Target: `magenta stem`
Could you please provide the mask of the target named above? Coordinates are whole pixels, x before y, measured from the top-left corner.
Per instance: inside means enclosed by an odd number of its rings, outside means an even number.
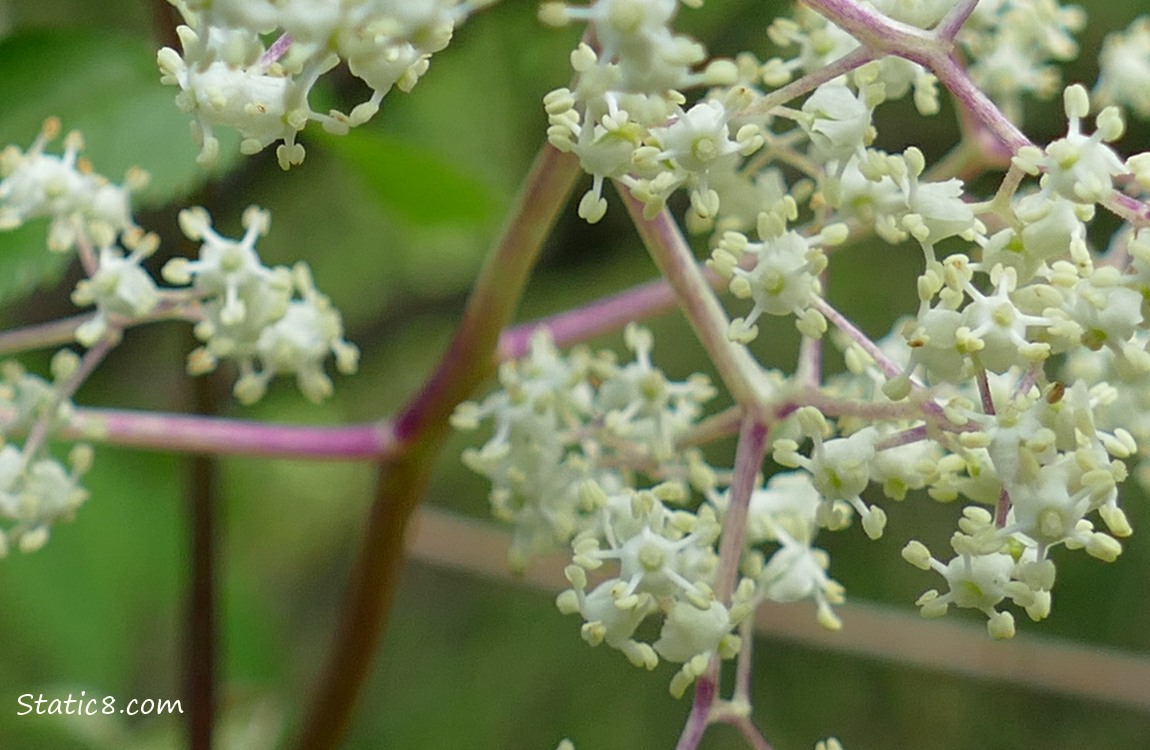
[[[644,204],[633,197],[625,187],[617,184],[617,188],[650,255],[674,291],[678,304],[707,353],[732,397],[742,406],[750,408],[763,404],[762,370],[744,347],[729,340],[727,336],[729,320],[716,295],[711,282],[703,272],[676,223],[665,208],[652,219],[644,218]]]
[[[294,41],[289,34],[285,33],[280,35],[263,54],[258,62],[257,67],[265,68],[276,62],[286,54]]]
[[[946,40],[953,40],[974,11],[980,0],[961,0],[952,7],[938,24],[935,31],[939,38]]]
[[[741,426],[736,451],[733,477],[729,491],[729,501],[723,524],[719,553],[719,567],[716,574],[715,591],[716,597],[721,601],[729,603],[736,586],[740,561],[744,550],[748,510],[765,454],[767,445],[768,426],[750,417],[745,417]]]
[[[676,304],[675,295],[669,284],[661,279],[642,284],[619,293],[571,310],[509,328],[501,334],[498,347],[499,360],[517,359],[528,354],[531,336],[540,328],[546,328],[557,346],[562,347],[617,330],[630,322],[651,317],[673,310]],[[721,283],[716,275],[711,274],[715,283]]]
[[[711,709],[717,696],[717,675],[710,670],[697,680],[691,711],[674,750],[697,750],[708,725]]]
[[[822,298],[816,297],[811,305],[817,310],[832,324],[874,359],[875,363],[886,377],[893,378],[900,376],[904,369],[888,358],[880,347],[841,313]]]
[[[60,437],[152,450],[196,453],[348,460],[378,460],[388,458],[398,453],[402,446],[387,421],[345,426],[302,426],[223,418],[124,410],[78,408]]]

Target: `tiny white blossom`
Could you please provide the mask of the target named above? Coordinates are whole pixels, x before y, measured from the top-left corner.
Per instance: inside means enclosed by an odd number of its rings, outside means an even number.
[[[1123,134],[1124,127],[1117,109],[1112,107],[1105,108],[1098,116],[1096,131],[1088,137],[1081,133],[1081,119],[1089,113],[1089,99],[1084,87],[1076,84],[1065,89],[1064,106],[1069,125],[1067,136],[1050,143],[1045,150],[1045,156],[1038,164],[1048,170],[1042,179],[1043,189],[1053,192],[1069,200],[1081,203],[1099,203],[1113,190],[1112,177],[1127,173],[1127,169],[1114,151],[1104,143],[1116,140]]]
[[[90,278],[79,282],[72,296],[73,301],[79,305],[96,304],[97,315],[76,330],[76,339],[89,347],[107,332],[111,316],[142,317],[153,311],[159,302],[160,294],[151,276],[140,264],[158,245],[154,236],[125,235],[125,244],[134,248],[126,257],[120,249],[111,245],[101,248],[97,270]]]
[[[45,153],[45,148],[60,132],[59,119],[49,118],[31,147],[25,152],[11,145],[0,153],[0,230],[14,229],[28,220],[43,217],[50,218],[48,249],[59,252],[70,250],[81,240],[90,248],[113,244],[122,232],[136,229],[130,207],[130,193],[147,184],[148,176],[139,169],[129,170],[122,185],[114,185],[105,178],[83,167],[79,159],[84,141],[78,132],[71,132],[64,138],[64,152],[61,156]]]

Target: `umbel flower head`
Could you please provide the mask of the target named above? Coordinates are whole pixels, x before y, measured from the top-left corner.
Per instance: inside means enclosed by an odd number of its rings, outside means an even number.
[[[123,235],[122,243],[132,251],[126,255],[118,246],[106,245],[100,249],[97,269],[89,279],[80,280],[72,296],[72,301],[78,305],[96,304],[97,314],[77,329],[76,340],[89,347],[108,332],[111,317],[119,315],[129,318],[139,318],[153,311],[160,301],[160,293],[150,274],[141,267],[141,262],[155,252],[159,242],[154,235],[146,235],[136,229]]]
[[[1022,149],[1015,159],[1016,163],[1033,172],[1040,168],[1046,170],[1040,182],[1045,194],[1055,194],[1078,203],[1099,203],[1113,192],[1113,177],[1129,173],[1123,162],[1107,144],[1123,136],[1125,128],[1118,107],[1106,107],[1098,114],[1096,131],[1089,136],[1082,134],[1081,120],[1089,114],[1089,97],[1083,85],[1075,84],[1064,90],[1064,109],[1069,122],[1067,135],[1050,143],[1041,154],[1029,147]]]
[[[0,449],[0,519],[13,524],[6,529],[0,528],[0,557],[6,554],[11,543],[23,552],[32,552],[42,547],[48,540],[51,527],[56,521],[69,519],[77,508],[88,498],[88,492],[79,485],[79,478],[91,467],[92,451],[88,446],[78,446],[71,451],[67,468],[51,456],[32,457],[26,454],[18,447],[8,443]]]
[[[423,0],[419,2],[394,2],[390,0],[353,0],[346,2],[236,0],[174,2],[188,24],[177,28],[183,53],[164,47],[157,56],[163,83],[180,87],[176,105],[193,116],[193,136],[201,149],[199,161],[207,166],[218,158],[217,127],[233,128],[241,134],[240,152],[251,155],[278,141],[277,158],[284,170],[303,161],[305,150],[295,139],[309,121],[319,121],[328,132],[342,134],[372,118],[384,97],[394,86],[408,92],[428,68],[431,55],[446,47],[456,25],[486,0]],[[313,110],[308,101],[312,89],[323,74],[340,64],[345,60],[349,71],[372,89],[371,97],[346,114],[335,110],[325,114]],[[278,33],[280,38],[265,48],[263,39]]]
[[[44,152],[49,143],[59,135],[61,127],[58,118],[49,118],[31,147],[26,151],[9,145],[0,156],[0,230],[14,229],[29,220],[44,217],[50,218],[48,248],[59,253],[72,249],[81,237],[88,246],[101,247],[113,244],[121,233],[136,229],[130,207],[130,194],[147,184],[148,176],[140,169],[129,170],[122,185],[115,185],[92,171],[80,155],[83,149],[83,139],[75,130],[64,138],[64,153],[58,156]]]
[[[484,446],[464,452],[464,463],[493,482],[490,497],[494,515],[515,525],[511,554],[514,567],[522,567],[531,556],[569,543],[577,534],[600,523],[599,514],[610,497],[633,485],[638,473],[664,481],[659,491],[661,497],[687,499],[687,484],[703,492],[714,487],[714,475],[697,450],[680,448],[678,442],[700,419],[703,404],[715,395],[708,379],[698,375],[681,382],[672,381],[651,362],[653,339],[648,330],[631,324],[623,337],[635,360],[619,365],[609,353],[594,355],[582,348],[564,355],[556,349],[545,329],[540,329],[532,338],[529,354],[521,360],[504,363],[499,370],[500,389],[480,402],[465,402],[456,409],[451,423],[459,429],[475,429],[488,419],[494,423],[494,433]]]
[[[60,397],[60,389],[72,376],[79,365],[79,357],[65,348],[52,358],[53,382],[29,373],[16,362],[7,362],[0,366],[0,410],[7,416],[0,424],[0,558],[13,547],[25,553],[37,550],[47,543],[54,523],[71,518],[78,507],[86,501],[88,493],[79,483],[92,464],[92,449],[86,445],[76,445],[70,452],[66,464],[53,457],[42,442],[29,441],[23,447],[6,439],[16,434],[31,434],[49,435],[67,423],[72,413],[71,401]]]
[[[207,212],[201,208],[184,210],[180,216],[181,226],[188,238],[202,242],[197,260],[174,258],[161,271],[169,283],[188,284],[202,296],[203,319],[195,326],[195,334],[205,344],[190,354],[187,368],[195,375],[213,370],[221,359],[232,359],[239,364],[240,376],[233,390],[243,404],[261,399],[270,380],[277,374],[295,374],[301,391],[312,401],[321,401],[332,393],[332,384],[322,367],[328,355],[334,355],[337,370],[347,375],[357,370],[358,349],[343,339],[342,319],[327,297],[316,290],[310,272],[303,263],[290,270],[284,267],[267,268],[256,252],[256,240],[270,229],[270,215],[251,206],[243,216],[245,235],[239,240],[227,239],[213,229]]]

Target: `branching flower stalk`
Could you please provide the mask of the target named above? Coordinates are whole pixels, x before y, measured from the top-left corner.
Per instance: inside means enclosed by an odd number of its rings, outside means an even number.
[[[768,444],[768,428],[751,417],[745,417],[740,430],[728,507],[724,520],[715,590],[715,596],[730,603],[738,578],[738,570],[746,540],[746,528],[749,506]],[[744,711],[750,708],[745,695],[738,695],[729,703],[719,701],[720,659],[717,655],[712,657],[705,673],[699,677],[695,690],[694,702],[675,750],[696,750],[707,725],[715,720],[727,720],[737,724],[748,720]],[[751,726],[755,736],[759,733]]]
[[[663,275],[671,285],[685,314],[735,400],[746,408],[753,408],[760,404],[763,397],[763,378],[759,367],[745,350],[729,340],[726,334],[730,322],[677,226],[665,209],[652,220],[644,219],[642,204],[624,193],[624,200],[649,252]]]

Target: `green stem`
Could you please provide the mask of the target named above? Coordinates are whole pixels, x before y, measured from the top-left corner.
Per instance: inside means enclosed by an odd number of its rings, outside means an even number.
[[[365,534],[349,580],[332,648],[303,726],[294,746],[303,750],[328,750],[339,747],[348,730],[359,693],[367,678],[396,591],[403,560],[403,540],[410,517],[423,496],[436,457],[448,433],[448,419],[455,406],[494,372],[495,352],[501,330],[510,322],[531,270],[558,213],[565,204],[581,171],[575,157],[545,145],[534,163],[506,227],[482,269],[455,334],[437,368],[395,422],[393,431],[403,447],[395,458],[381,463],[375,497],[369,512]]]
[[[673,289],[683,312],[717,369],[721,379],[736,402],[748,409],[757,409],[765,405],[768,392],[761,369],[746,349],[727,338],[729,320],[682,234],[666,209],[650,220],[643,218],[643,204],[632,196],[624,187],[617,187],[652,258]]]

